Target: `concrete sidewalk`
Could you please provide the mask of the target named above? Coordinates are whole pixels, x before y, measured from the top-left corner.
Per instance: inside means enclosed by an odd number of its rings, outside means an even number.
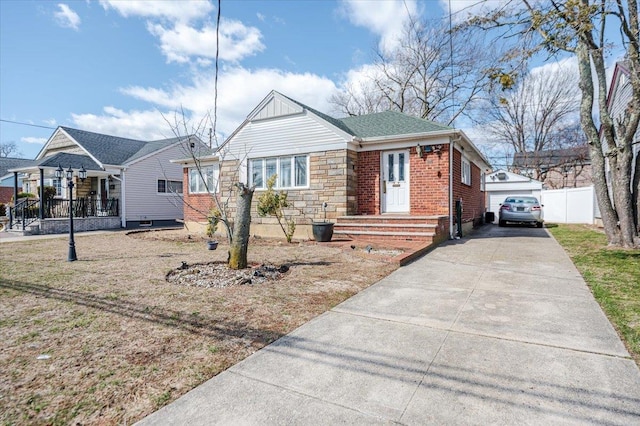
[[[471,237],[446,243],[419,260],[403,268],[222,373],[140,422],[144,425],[165,424],[471,424],[574,424],[593,423],[615,425],[640,424],[640,372],[563,249],[543,229],[487,226]]]

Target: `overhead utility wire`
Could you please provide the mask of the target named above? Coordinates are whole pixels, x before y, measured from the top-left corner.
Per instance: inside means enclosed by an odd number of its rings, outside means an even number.
[[[217,135],[216,131],[217,121],[217,110],[218,88],[219,62],[219,37],[221,14],[221,0],[218,0],[217,16],[216,35],[216,45],[215,66],[214,89],[214,106],[213,129],[213,135],[216,139],[216,146],[217,144]],[[210,144],[209,148],[212,148],[212,142],[210,136]]]
[[[6,123],[22,125],[26,126],[42,128],[54,130],[57,129],[54,127],[39,125],[28,123],[10,120],[2,119],[0,119],[0,122],[6,122]]]

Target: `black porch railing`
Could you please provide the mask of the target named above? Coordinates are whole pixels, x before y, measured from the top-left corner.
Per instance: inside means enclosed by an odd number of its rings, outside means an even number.
[[[119,199],[115,198],[103,199],[99,199],[91,197],[85,197],[73,200],[73,216],[78,218],[95,217],[117,217],[119,214]],[[10,227],[19,224],[23,230],[30,224],[39,219],[40,205],[40,201],[31,199],[20,199],[9,211]],[[44,201],[44,218],[69,218],[69,199],[50,199]]]

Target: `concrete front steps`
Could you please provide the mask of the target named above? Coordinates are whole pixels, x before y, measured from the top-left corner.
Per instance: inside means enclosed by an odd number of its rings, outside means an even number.
[[[400,215],[359,215],[355,216],[346,216],[338,217],[334,229],[334,237],[342,237],[357,240],[377,240],[414,241],[429,244],[442,241],[447,235],[445,224],[446,216],[422,216]]]

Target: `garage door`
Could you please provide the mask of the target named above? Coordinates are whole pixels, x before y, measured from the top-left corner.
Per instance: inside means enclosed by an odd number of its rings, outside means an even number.
[[[489,211],[494,212],[495,218],[496,223],[498,219],[498,214],[500,206],[508,196],[529,196],[533,195],[534,190],[522,190],[520,191],[492,191],[489,195]]]

